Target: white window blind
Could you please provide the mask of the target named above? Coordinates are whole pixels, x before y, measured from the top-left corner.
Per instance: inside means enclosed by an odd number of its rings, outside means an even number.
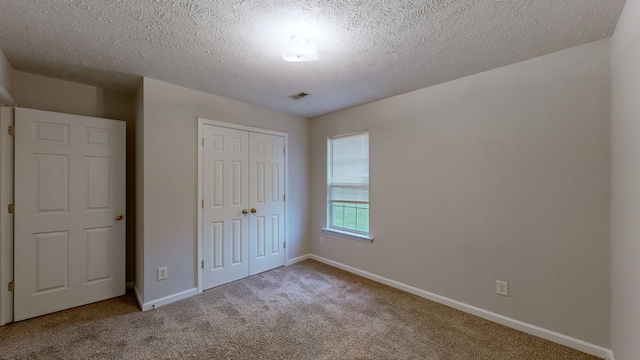
[[[369,133],[362,133],[343,135],[329,138],[328,185],[328,198],[329,202],[328,221],[330,227],[360,233],[368,233],[369,229]]]

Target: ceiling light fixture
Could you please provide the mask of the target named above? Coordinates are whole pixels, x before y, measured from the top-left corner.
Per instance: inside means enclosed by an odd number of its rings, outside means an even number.
[[[307,39],[303,37],[297,36],[293,36],[290,41],[285,47],[282,51],[282,56],[285,61],[292,62],[314,61],[319,59],[317,51],[315,44],[311,42]]]

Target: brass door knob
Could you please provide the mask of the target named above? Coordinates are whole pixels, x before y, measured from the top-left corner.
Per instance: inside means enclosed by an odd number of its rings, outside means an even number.
[[[255,213],[258,211],[254,208],[251,208],[251,213]]]
[[[246,215],[247,213],[248,215],[248,210],[247,209],[243,209],[242,212],[242,213]]]
[[[115,216],[115,220],[116,220],[118,221],[123,219],[123,215],[121,214],[119,214]]]

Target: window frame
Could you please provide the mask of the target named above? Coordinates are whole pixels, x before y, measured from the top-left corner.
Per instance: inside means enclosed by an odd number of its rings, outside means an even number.
[[[370,214],[371,204],[369,192],[370,186],[370,176],[367,182],[367,202],[358,201],[334,200],[331,199],[332,188],[331,177],[332,179],[333,151],[333,141],[345,137],[368,134],[367,145],[367,167],[370,168],[370,132],[367,130],[362,131],[336,135],[327,137],[327,157],[326,168],[327,174],[326,185],[326,220],[325,218],[326,227],[321,230],[326,233],[342,237],[372,243],[374,238],[371,235],[371,228],[369,224],[368,231],[364,231],[336,226],[333,223],[333,202],[343,203],[364,204],[368,204],[368,210],[367,221],[370,221]]]

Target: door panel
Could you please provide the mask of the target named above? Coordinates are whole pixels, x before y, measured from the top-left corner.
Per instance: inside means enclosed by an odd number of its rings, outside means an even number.
[[[247,161],[248,135],[246,131],[242,131],[203,124],[204,141],[202,162],[203,176],[202,180],[204,201],[202,216],[202,237],[204,266],[203,273],[203,287],[206,289],[246,277],[249,273],[248,250],[248,228],[247,215],[241,212],[248,208],[248,165]]]
[[[68,213],[69,207],[69,157],[66,155],[53,155],[35,154],[37,165],[36,182],[37,180],[37,208],[36,213],[40,214],[57,212],[62,213]]]
[[[35,245],[35,263],[37,270],[35,294],[39,294],[56,290],[68,288],[69,270],[68,266],[69,240],[69,231],[63,231],[61,232],[54,232],[38,234],[34,235]]]
[[[125,214],[125,122],[26,109],[16,109],[15,162],[15,288],[14,317],[16,321],[122,295],[125,291],[125,221],[116,221],[116,214]]]
[[[250,151],[249,158],[250,167],[253,171],[250,175],[251,190],[250,195],[250,207],[256,211],[251,213],[251,223],[249,231],[251,240],[250,249],[250,274],[252,275],[284,265],[285,260],[284,245],[284,163],[284,137],[251,132],[249,136]]]
[[[112,229],[109,227],[104,228],[92,229],[85,229],[85,237],[87,252],[86,256],[88,265],[87,274],[87,282],[92,282],[107,279],[110,273],[108,257],[102,255],[109,253],[111,234]]]

